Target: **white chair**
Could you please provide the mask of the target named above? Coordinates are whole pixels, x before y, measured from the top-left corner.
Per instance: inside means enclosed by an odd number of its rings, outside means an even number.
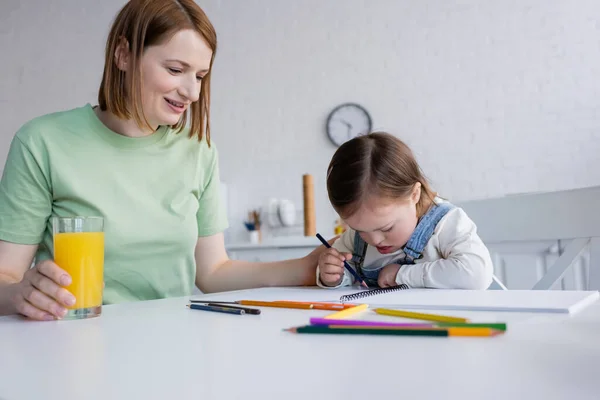
[[[528,242],[550,242],[558,245],[558,257],[531,289],[537,290],[547,290],[554,287],[582,254],[589,252],[589,273],[586,280],[585,290],[600,290],[600,210],[596,209],[600,202],[600,187],[589,188],[554,192],[516,195],[499,198],[458,203],[474,221],[478,227],[478,233],[487,245],[507,245]],[[497,277],[495,277],[490,289],[507,289]]]
[[[488,290],[508,290],[506,286],[494,275],[493,278],[493,280],[491,284],[488,288]]]

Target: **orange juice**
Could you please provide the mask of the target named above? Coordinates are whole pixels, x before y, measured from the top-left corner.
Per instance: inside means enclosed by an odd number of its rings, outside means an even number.
[[[77,302],[69,308],[78,309],[102,306],[104,259],[104,232],[69,232],[67,233],[55,233],[54,238],[54,262],[71,275],[72,283],[65,288],[74,295]]]

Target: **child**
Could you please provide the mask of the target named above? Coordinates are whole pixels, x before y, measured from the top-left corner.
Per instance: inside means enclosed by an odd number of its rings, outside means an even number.
[[[330,249],[320,255],[317,271],[317,282],[320,287],[334,288],[351,285],[354,277],[343,267],[343,260],[347,260],[370,287],[388,287],[405,284],[413,288],[487,289],[492,281],[493,268],[489,252],[476,232],[476,226],[463,210],[437,197],[428,184],[410,149],[399,139],[387,133],[372,133],[347,141],[336,151],[329,165],[327,177],[327,188],[330,201],[335,210],[349,227]]]

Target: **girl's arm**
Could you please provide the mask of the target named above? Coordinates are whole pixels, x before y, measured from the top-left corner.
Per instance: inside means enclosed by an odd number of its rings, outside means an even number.
[[[412,287],[440,288],[449,289],[487,289],[492,282],[493,266],[489,251],[478,235],[476,226],[461,208],[452,211],[441,221],[436,233],[439,245],[439,251],[443,258],[433,261],[401,266],[396,276],[396,284],[404,283]]]

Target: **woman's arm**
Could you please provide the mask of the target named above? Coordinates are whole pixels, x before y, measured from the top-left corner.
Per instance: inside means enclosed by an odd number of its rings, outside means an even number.
[[[0,240],[0,315],[6,315],[18,313],[13,301],[15,284],[21,282],[25,273],[29,268],[33,260],[38,245],[25,245],[12,243]]]
[[[223,233],[199,238],[195,249],[196,271],[196,286],[205,293],[271,286],[300,286],[315,285],[316,276],[315,272],[320,253],[326,249],[322,244],[305,257],[297,259],[273,262],[249,262],[229,259],[225,249]],[[330,239],[330,244],[334,242],[337,238]]]

